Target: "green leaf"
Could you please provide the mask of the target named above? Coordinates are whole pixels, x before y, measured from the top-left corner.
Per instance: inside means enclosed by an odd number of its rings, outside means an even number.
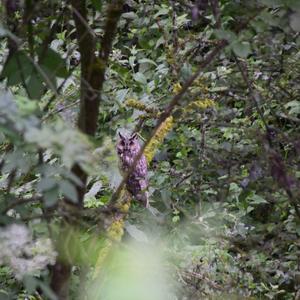
[[[42,192],[52,189],[57,185],[57,180],[56,180],[53,178],[49,178],[45,177],[47,178],[42,178],[41,180],[37,185],[38,190]]]
[[[39,285],[41,289],[45,295],[45,296],[51,300],[58,300],[57,296],[54,293],[49,287],[49,286],[44,283],[41,281],[39,281]]]
[[[142,85],[146,85],[147,84],[147,80],[145,76],[140,72],[138,72],[133,75],[134,80],[142,84]]]
[[[138,16],[133,12],[130,12],[122,14],[122,16],[123,18],[133,20],[138,18]]]
[[[232,49],[236,55],[240,57],[245,58],[249,55],[251,51],[250,44],[247,42],[241,42],[237,41],[232,44]]]
[[[8,292],[3,289],[0,289],[0,299],[3,300],[7,300],[11,299],[9,296]]]
[[[91,197],[96,196],[96,195],[102,188],[102,182],[100,181],[96,181],[90,189],[88,193],[85,194],[85,197]]]
[[[214,31],[215,34],[218,39],[224,39],[228,41],[230,43],[238,39],[237,38],[237,37],[235,33],[231,31],[227,30],[224,30],[218,29]]]
[[[296,225],[296,232],[300,238],[300,225]]]
[[[16,103],[20,112],[20,114],[27,116],[33,114],[38,108],[38,103],[20,95],[16,95],[15,98]]]
[[[1,23],[0,26],[0,37],[6,36],[7,34],[7,30],[1,26]]]
[[[290,101],[283,106],[288,109],[289,109],[289,114],[292,115],[298,115],[300,112],[300,101],[294,100],[292,101]]]
[[[116,93],[116,100],[121,103],[124,101],[128,93],[129,89],[120,89],[122,90],[118,90]]]
[[[212,92],[221,92],[229,90],[229,87],[223,86],[215,86],[217,87],[210,88],[209,91]]]
[[[285,0],[285,2],[286,6],[295,11],[300,10],[300,1],[298,0]]]
[[[59,53],[50,48],[46,49],[46,50],[42,47],[40,47],[37,51],[37,52],[39,56],[39,64],[45,69],[49,70],[53,75],[57,77],[66,78],[68,75],[68,71],[67,69],[65,60],[63,59]]]
[[[140,242],[148,243],[148,239],[145,233],[137,228],[136,226],[130,224],[126,224],[125,227],[127,231],[130,235],[131,236],[136,240]]]
[[[258,1],[265,5],[270,7],[275,8],[283,4],[284,2],[284,0],[262,0]]]
[[[37,279],[36,279],[32,276],[26,275],[25,277],[24,275],[23,282],[24,284],[26,289],[29,294],[33,294],[38,286],[38,282]]]
[[[290,25],[293,30],[297,32],[300,32],[300,13],[299,11],[295,13],[293,13],[290,17]]]
[[[92,6],[93,6],[95,10],[100,11],[101,11],[102,7],[102,1],[98,0],[91,0],[92,4]]]
[[[32,74],[33,70],[33,66],[29,59],[24,51],[16,51],[11,57],[6,60],[1,76],[2,77],[7,78],[7,85],[9,86],[16,85],[20,83],[24,84],[27,78]]]
[[[251,202],[251,204],[261,204],[268,203],[264,198],[256,194],[254,194],[248,197],[248,198]]]
[[[139,64],[146,63],[152,64],[156,66],[158,65],[152,60],[147,58],[143,58],[139,60],[138,61]]]
[[[74,185],[69,182],[70,181],[64,180],[59,183],[60,189],[62,193],[62,194],[75,203],[79,202],[78,201],[78,198],[77,191]]]
[[[31,76],[29,78],[26,83],[28,92],[31,99],[40,99],[41,97],[44,93],[45,88],[44,87],[43,82],[40,76],[37,72],[33,72]]]
[[[155,49],[159,47],[160,45],[164,45],[165,41],[165,40],[164,36],[161,36],[157,41],[155,47]]]
[[[134,68],[135,64],[135,58],[137,57],[133,56],[130,56],[128,60],[129,64],[131,67],[132,68]]]
[[[57,188],[53,188],[53,189],[48,190],[43,193],[45,194],[43,194],[46,207],[51,207],[56,204],[59,198],[58,190]]]
[[[180,71],[180,77],[184,80],[186,80],[191,77],[191,76],[193,72],[192,73],[192,68],[191,64],[190,64],[186,62],[183,66]]]
[[[162,8],[152,17],[155,19],[159,16],[166,15],[168,15],[169,11],[169,8]]]

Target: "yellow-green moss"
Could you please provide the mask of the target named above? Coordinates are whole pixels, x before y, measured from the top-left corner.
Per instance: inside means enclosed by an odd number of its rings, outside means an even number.
[[[130,98],[126,100],[125,103],[126,106],[129,107],[142,111],[144,111],[150,114],[151,113],[158,113],[158,110],[152,107],[148,107],[148,106],[141,102],[136,99],[132,98]]]
[[[124,189],[123,189],[120,196],[120,200],[118,202],[117,207],[120,211],[121,215],[123,213],[124,215],[114,219],[110,225],[107,230],[107,239],[104,247],[100,250],[96,264],[94,272],[94,278],[98,275],[102,265],[112,248],[115,242],[120,242],[124,233],[124,219],[126,214],[129,210],[132,198],[130,194]],[[156,151],[163,141],[168,132],[172,129],[173,125],[173,118],[174,117],[170,116],[161,124],[153,138],[151,139],[149,144],[146,148],[144,153],[149,164],[152,159]],[[141,110],[148,112],[148,109],[145,105],[134,99],[129,99],[126,101],[126,105]],[[175,87],[176,89],[181,88],[180,84]]]
[[[144,154],[148,162],[148,163],[152,160],[154,155],[156,151],[162,143],[164,139],[167,134],[171,129],[173,126],[173,118],[174,117],[170,116],[161,124],[156,133],[150,141],[144,152]]]
[[[177,94],[181,91],[182,87],[180,83],[178,82],[174,84],[172,90],[173,94]]]
[[[198,99],[192,102],[186,106],[183,110],[184,112],[188,112],[196,110],[206,110],[204,109],[215,107],[216,105],[215,101],[211,99],[207,98],[202,99],[198,98]]]

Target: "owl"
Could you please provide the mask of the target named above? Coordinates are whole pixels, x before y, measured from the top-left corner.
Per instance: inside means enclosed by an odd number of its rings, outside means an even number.
[[[127,190],[139,201],[143,203],[145,207],[148,207],[148,195],[146,190],[148,186],[147,175],[147,163],[146,159],[143,154],[136,164],[135,168],[129,177],[126,183]],[[141,148],[136,132],[129,137],[124,136],[119,132],[120,141],[119,139],[117,146],[117,151],[120,161],[120,170],[125,174],[127,173],[135,159]]]

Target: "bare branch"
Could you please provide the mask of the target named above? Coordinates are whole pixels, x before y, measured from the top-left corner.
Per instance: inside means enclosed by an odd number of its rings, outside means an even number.
[[[215,28],[217,28],[217,29],[221,28],[221,15],[220,11],[219,2],[218,0],[210,0],[211,5],[213,14],[215,19]]]

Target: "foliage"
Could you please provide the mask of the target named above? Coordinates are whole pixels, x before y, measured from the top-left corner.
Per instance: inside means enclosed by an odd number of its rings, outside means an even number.
[[[69,289],[71,299],[130,299],[197,299],[233,297],[237,299],[300,299],[300,206],[299,169],[300,139],[299,135],[300,113],[299,57],[300,7],[298,0],[210,1],[58,1],[4,1],[1,8],[0,43],[1,79],[0,102],[0,225],[0,282],[0,299],[67,299]],[[151,207],[147,211],[137,203],[121,188],[120,196],[123,206],[112,201],[121,183],[115,146],[119,129],[129,132],[137,131],[146,145],[144,152],[149,164],[149,190]],[[13,228],[22,230],[22,235],[6,234]],[[56,267],[66,268],[58,281]]]

